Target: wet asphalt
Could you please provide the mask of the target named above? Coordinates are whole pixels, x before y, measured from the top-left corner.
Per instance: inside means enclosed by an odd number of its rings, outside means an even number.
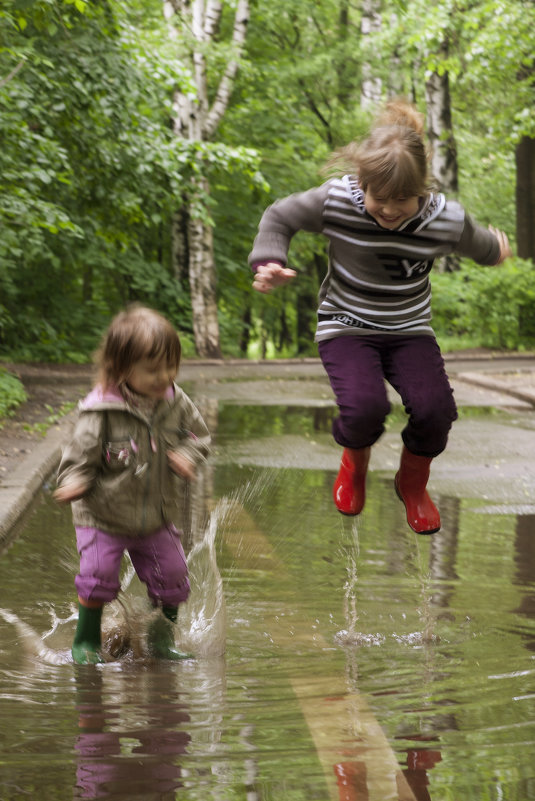
[[[446,368],[452,384],[460,414],[451,432],[448,447],[433,463],[429,488],[436,492],[479,501],[512,513],[535,513],[535,355],[518,354],[507,356],[491,354],[483,357],[446,356]],[[332,393],[320,362],[316,359],[282,361],[188,361],[181,366],[180,380],[189,393],[202,404],[236,404],[296,406],[334,406]],[[0,547],[15,537],[44,482],[50,479],[59,461],[62,444],[74,418],[72,413],[52,429],[0,486]],[[295,437],[290,441],[282,440],[268,448],[254,440],[246,444],[240,458],[243,463],[280,467],[302,467],[337,471],[341,450],[330,438],[315,442]],[[400,426],[392,426],[373,448],[370,470],[394,476],[401,449]],[[400,403],[399,398],[391,391],[392,404]]]

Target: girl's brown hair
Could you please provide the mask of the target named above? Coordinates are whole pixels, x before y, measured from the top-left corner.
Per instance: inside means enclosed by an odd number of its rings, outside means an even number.
[[[377,119],[368,137],[360,143],[354,142],[336,152],[329,161],[328,167],[341,167],[356,175],[363,190],[371,189],[376,196],[397,198],[426,195],[430,190],[428,175],[428,154],[424,139],[424,117],[413,105],[403,100],[393,100],[386,104],[383,112]]]
[[[175,366],[178,372],[181,356],[181,344],[178,334],[167,319],[152,309],[134,304],[115,316],[109,326],[103,338],[101,346],[96,356],[98,375],[98,381],[106,388],[120,383],[126,379],[135,363],[145,358],[158,360],[165,357],[170,365]]]

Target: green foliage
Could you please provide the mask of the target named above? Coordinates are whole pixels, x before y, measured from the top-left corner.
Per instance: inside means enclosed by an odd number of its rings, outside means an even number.
[[[183,176],[193,159],[222,161],[222,152],[211,154],[209,145],[195,147],[195,153],[181,152],[181,142],[169,134],[169,95],[176,86],[177,70],[137,39],[142,20],[137,13],[135,30],[112,16],[108,5],[104,16],[95,10],[84,22],[71,18],[64,3],[53,3],[11,4],[2,14],[11,47],[4,49],[2,66],[7,78],[0,99],[2,107],[2,137],[6,147],[0,155],[3,236],[0,245],[0,347],[18,359],[79,360],[92,348],[112,309],[131,299],[157,300],[159,307],[172,311],[181,328],[189,329],[188,286],[170,275],[168,261],[170,216],[187,183]],[[209,215],[205,199],[201,198],[196,213]]]
[[[0,40],[8,44],[0,50],[0,219],[0,354],[17,360],[83,361],[88,359],[112,313],[130,301],[139,300],[162,310],[191,342],[191,307],[187,275],[176,275],[171,258],[171,228],[174,215],[187,196],[194,214],[211,219],[213,203],[195,190],[195,179],[200,171],[223,175],[226,179],[242,170],[251,186],[262,182],[253,150],[238,142],[188,142],[175,135],[171,125],[173,93],[193,91],[189,73],[176,55],[186,47],[169,36],[159,2],[107,2],[95,4],[65,0],[38,0],[32,3],[9,0],[0,15]]]
[[[170,225],[179,197],[185,192],[199,154],[173,135],[169,125],[171,95],[176,86],[189,87],[188,75],[163,47],[160,51],[140,28],[134,29],[121,4],[108,3],[86,6],[82,17],[71,4],[54,1],[33,4],[22,25],[12,2],[8,41],[14,46],[0,50],[0,74],[11,75],[15,55],[22,58],[22,68],[0,86],[0,135],[4,144],[0,155],[0,221],[3,233],[0,243],[0,352],[15,359],[86,361],[111,314],[130,300],[141,300],[162,309],[179,327],[192,328],[187,286],[172,273],[170,262]],[[145,6],[143,20],[156,28],[163,24],[160,6],[156,19]],[[136,8],[127,9],[139,21]],[[0,22],[5,28],[8,21],[6,14]]]
[[[176,208],[195,195],[194,213],[213,221],[221,343],[225,355],[238,356],[249,352],[294,355],[313,354],[316,295],[325,270],[325,241],[319,237],[296,237],[289,257],[299,279],[268,298],[253,291],[246,261],[263,209],[277,198],[323,181],[320,170],[333,148],[364,135],[372,112],[361,107],[362,80],[367,71],[382,79],[384,93],[406,93],[424,110],[424,88],[429,69],[449,74],[459,165],[460,199],[477,221],[503,228],[514,241],[515,185],[514,147],[521,136],[535,134],[533,103],[535,6],[531,0],[469,0],[465,1],[385,0],[381,4],[382,28],[366,37],[361,30],[361,5],[333,0],[286,2],[282,0],[256,0],[252,5],[245,50],[229,107],[214,142],[186,142],[172,132],[172,97],[176,89],[193,93],[191,77],[180,58],[188,53],[187,30],[170,37],[159,1],[5,0],[0,11],[0,354],[16,360],[87,361],[112,313],[132,299],[160,308],[182,332],[187,352],[194,353],[188,276],[175,274],[171,261],[171,228]],[[527,312],[504,286],[509,330],[485,313],[481,298],[471,290],[482,279],[468,266],[459,277],[435,276],[435,324],[450,335],[475,336],[491,343],[532,341]],[[235,9],[226,3],[220,34],[207,51],[208,83],[228,55],[227,32]],[[201,173],[210,177],[210,196],[195,193],[195,179]],[[519,268],[518,285],[524,287],[524,270]],[[474,301],[473,313],[461,313]]]
[[[518,350],[535,348],[535,265],[530,261],[512,259],[497,267],[482,267],[468,263],[460,272],[434,275],[432,280],[433,292],[433,327],[439,339],[455,337],[470,341],[472,346]]]
[[[491,146],[490,133],[483,135],[481,130],[474,130],[475,126],[470,124],[466,117],[460,116],[456,128],[456,138],[458,150],[459,178],[460,187],[459,199],[473,218],[486,227],[490,225],[507,232],[513,248],[515,239],[515,167],[514,150],[505,148],[497,142],[495,147]]]
[[[267,298],[250,291],[251,275],[244,263],[263,209],[277,198],[321,182],[319,170],[332,146],[362,138],[371,117],[359,108],[363,64],[383,81],[383,91],[409,95],[425,113],[425,83],[430,69],[449,74],[454,128],[458,153],[461,202],[478,222],[505,229],[514,247],[515,193],[514,147],[520,135],[531,133],[535,124],[533,105],[535,6],[526,0],[471,0],[461,5],[453,1],[430,3],[420,0],[391,0],[381,3],[382,26],[377,32],[363,37],[357,7],[323,0],[315,4],[273,2],[255,4],[248,39],[249,62],[243,69],[221,133],[228,138],[248,129],[249,139],[262,155],[262,172],[271,187],[266,195],[250,192],[249,212],[242,198],[239,227],[245,241],[237,245],[225,264],[235,265],[241,248],[241,261],[248,285],[226,283],[220,272],[222,294],[235,290],[238,305],[251,311],[249,353],[304,355],[316,352],[313,343],[315,296],[324,273],[325,243],[321,238],[296,237],[290,252],[290,265],[300,272],[295,282]],[[511,289],[503,286],[508,321],[486,317],[482,293],[469,294],[466,267],[460,277],[434,276],[434,323],[443,336],[468,338],[488,347],[529,347],[531,341],[526,309],[509,294]],[[305,306],[311,311],[309,324],[298,311]],[[499,272],[477,268],[488,280]],[[341,8],[349,11],[345,26],[341,24]],[[216,227],[216,248],[222,244]],[[281,336],[281,330],[290,331],[290,339]],[[499,273],[507,276],[508,264]],[[470,313],[472,298],[477,307]]]
[[[219,182],[214,191],[215,248],[217,260],[220,322],[224,352],[229,355],[262,354],[265,348],[270,355],[285,356],[315,354],[314,335],[316,298],[319,285],[318,262],[324,261],[325,243],[320,237],[298,236],[292,244],[291,266],[299,271],[299,279],[266,298],[251,290],[252,276],[246,260],[264,208],[279,197],[313,186],[325,179],[319,172],[331,150],[364,131],[368,117],[359,107],[361,53],[357,45],[360,17],[352,8],[344,18],[339,3],[327,0],[312,4],[302,0],[297,3],[263,2],[253,4],[246,46],[246,60],[240,71],[231,103],[220,130],[224,142],[240,141],[247,130],[247,142],[261,154],[260,169],[268,186],[237,180]]]
[[[2,419],[12,415],[18,406],[27,400],[27,396],[24,388],[20,380],[14,375],[10,373],[4,368],[0,367],[0,427],[2,427]]]
[[[46,405],[46,408],[49,413],[46,419],[42,422],[31,424],[27,423],[23,424],[23,429],[31,433],[38,433],[42,436],[45,436],[49,429],[75,408],[76,404],[75,402],[69,402],[61,405],[61,407],[56,412],[50,405]]]

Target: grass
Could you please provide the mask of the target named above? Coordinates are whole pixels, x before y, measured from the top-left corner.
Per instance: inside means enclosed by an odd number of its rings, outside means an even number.
[[[49,415],[45,420],[31,424],[27,423],[23,424],[23,429],[31,433],[37,433],[45,436],[48,430],[67,414],[76,406],[76,402],[68,402],[61,405],[61,406],[57,411],[53,409],[54,408],[46,404],[46,408],[49,412]]]

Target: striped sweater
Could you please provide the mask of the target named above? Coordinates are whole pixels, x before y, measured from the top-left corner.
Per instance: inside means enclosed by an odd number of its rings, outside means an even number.
[[[323,234],[329,241],[328,271],[320,289],[316,341],[344,335],[380,333],[387,334],[434,335],[431,326],[431,287],[429,277],[434,259],[454,252],[482,264],[494,265],[499,257],[499,243],[491,232],[472,221],[458,202],[446,200],[443,194],[431,194],[425,198],[417,214],[395,230],[384,229],[365,211],[364,194],[355,177],[345,176],[330,180],[319,187],[278,200],[264,212],[249,259],[251,266],[274,261],[286,265],[291,238],[300,230]]]

